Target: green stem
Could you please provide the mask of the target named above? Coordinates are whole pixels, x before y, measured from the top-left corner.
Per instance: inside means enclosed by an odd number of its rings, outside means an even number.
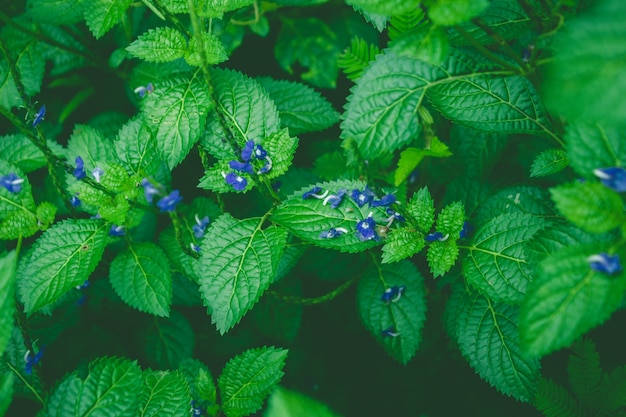
[[[44,400],[43,399],[36,390],[22,375],[10,362],[6,361],[6,365],[19,377],[24,384],[24,385],[30,389],[38,401],[39,402],[43,405],[44,404]]]
[[[328,293],[318,297],[304,298],[282,294],[278,292],[271,290],[268,291],[268,294],[278,299],[291,304],[306,305],[315,305],[330,301],[340,295],[344,292],[352,285],[357,281],[359,277],[355,276],[338,287]]]
[[[490,51],[482,45],[470,34],[464,29],[460,26],[455,26],[455,29],[473,46],[486,57],[495,63],[501,66],[518,74],[521,72],[519,67],[517,67],[499,57]]]

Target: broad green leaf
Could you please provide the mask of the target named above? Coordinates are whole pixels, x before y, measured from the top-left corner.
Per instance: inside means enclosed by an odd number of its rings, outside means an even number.
[[[263,88],[274,102],[279,113],[282,127],[288,127],[290,134],[296,135],[301,133],[325,130],[339,121],[339,115],[328,101],[318,92],[310,87],[300,83],[292,82],[281,80],[274,80],[268,77],[263,77],[255,79]]]
[[[125,48],[131,55],[149,62],[166,62],[175,60],[182,57],[187,51],[187,42],[183,35],[176,29],[169,27],[158,27],[154,29],[150,29],[139,37]]]
[[[432,25],[421,25],[410,31],[397,36],[390,45],[391,50],[399,56],[407,56],[416,59],[422,60],[428,63],[438,65],[448,56],[449,46],[448,36],[442,27],[430,24]]]
[[[373,268],[360,279],[357,294],[357,303],[360,317],[365,327],[383,347],[387,353],[402,364],[406,364],[415,354],[421,340],[421,332],[426,316],[426,291],[423,278],[411,262],[404,260],[391,265],[384,265],[378,268]],[[387,289],[394,286],[406,286],[398,300],[387,303],[381,299]],[[398,336],[386,335],[383,332],[389,330]]]
[[[0,154],[4,160],[9,161],[14,165],[19,167],[25,174],[45,166],[46,162],[43,154],[25,135],[19,134],[14,135],[8,135],[0,137]]]
[[[11,213],[18,212],[23,212],[28,213],[34,216],[36,208],[31,191],[31,187],[27,176],[19,168],[0,158],[0,177],[4,177],[13,173],[20,179],[24,180],[21,184],[20,191],[16,192],[10,192],[5,186],[0,186],[0,219],[6,219]]]
[[[208,401],[214,404],[216,403],[217,393],[216,386],[210,371],[208,369],[205,364],[195,359],[184,359],[179,365],[179,370],[187,381],[191,391],[192,398],[203,401]]]
[[[85,18],[88,27],[97,40],[100,38],[122,19],[127,9],[133,0],[90,0],[88,6],[84,8]]]
[[[534,234],[546,226],[546,220],[527,214],[501,214],[482,226],[473,237],[472,244],[464,248],[469,252],[463,261],[463,269],[466,280],[483,294],[495,302],[503,302],[518,304],[523,300],[526,293],[528,284],[532,281],[533,271],[528,262],[527,256],[524,250],[524,244],[530,240]]]
[[[340,417],[340,415],[335,413],[326,405],[310,397],[288,389],[278,386],[269,397],[267,407],[262,417],[291,417],[296,416],[319,417]]]
[[[378,32],[382,32],[385,28],[390,17],[385,15],[369,12],[353,5],[353,9],[361,14],[366,21],[370,23],[375,27]]]
[[[75,158],[79,156],[82,158],[85,165],[85,170],[88,174],[96,167],[102,167],[102,164],[112,162],[118,162],[118,156],[115,149],[114,144],[111,140],[104,138],[100,131],[90,126],[84,125],[76,125],[72,133],[68,142],[68,156],[70,164],[75,165]]]
[[[203,35],[203,45],[206,63],[209,65],[215,65],[228,60],[228,54],[219,38],[213,34],[205,32]],[[190,41],[188,49],[185,54],[185,59],[188,64],[194,66],[202,66],[203,62],[201,58],[200,52],[196,37],[192,37]]]
[[[38,310],[54,302],[72,288],[85,282],[96,267],[100,260],[108,240],[107,232],[109,227],[101,221],[85,219],[77,220],[67,219],[54,225],[40,236],[33,245],[28,253],[19,263],[17,275],[17,288],[19,297],[25,306],[25,311],[29,314]]]
[[[89,372],[79,390],[76,403],[76,415],[95,417],[117,416],[122,417],[136,417],[140,405],[137,400],[141,397],[142,387],[141,370],[135,361],[122,358],[108,357],[100,357],[89,364]]]
[[[229,128],[241,147],[249,140],[254,140],[257,144],[262,143],[264,139],[279,129],[280,123],[279,115],[275,105],[262,87],[254,80],[236,71],[221,69],[213,69],[212,76],[218,100],[218,111],[226,118]]]
[[[230,360],[224,368],[218,379],[218,384],[221,395],[222,412],[228,417],[242,417],[253,413],[260,409],[265,399],[283,376],[282,370],[288,351],[271,347],[265,347],[248,350]]]
[[[271,170],[267,173],[262,175],[269,179],[276,178],[285,173],[291,165],[298,143],[298,139],[289,135],[289,130],[285,128],[270,135],[263,143],[263,145],[272,161],[272,165]],[[257,161],[258,167],[261,170],[268,161]]]
[[[401,152],[394,178],[394,183],[397,187],[406,180],[417,167],[423,158],[427,156],[438,157],[438,158],[451,156],[452,154],[449,150],[447,145],[440,141],[437,137],[433,137],[428,149],[422,149],[410,147],[405,149]]]
[[[619,166],[626,166],[626,136],[623,127],[605,127],[598,125],[579,123],[567,125],[565,137],[565,145],[568,157],[572,167],[576,173],[586,179],[590,179],[594,178],[593,169],[604,168]]]
[[[0,373],[0,415],[4,416],[11,403],[13,396],[13,384],[15,379],[13,374],[8,372]]]
[[[453,26],[465,22],[478,15],[489,6],[490,2],[487,0],[436,0],[428,9],[428,16],[435,24],[443,26]]]
[[[141,118],[137,117],[132,119],[119,130],[118,137],[114,143],[116,152],[120,159],[125,162],[131,174],[135,174],[142,177],[151,177],[156,176],[162,163],[158,152],[156,140],[153,133],[147,124],[143,122]]]
[[[381,223],[389,217],[381,208],[372,209],[367,204],[359,208],[356,202],[351,199],[350,195],[354,189],[363,190],[366,185],[360,182],[341,180],[340,181],[320,183],[303,188],[286,199],[274,212],[272,216],[273,221],[289,229],[292,233],[300,238],[318,246],[352,253],[362,251],[375,246],[378,242],[374,239],[363,242],[359,238],[356,226],[359,221],[367,218],[370,212],[372,212],[374,220]],[[318,186],[322,188],[321,194],[328,190],[328,195],[336,195],[341,190],[347,191],[340,205],[335,210],[328,204],[324,205],[324,200],[315,198],[303,199],[302,195],[314,187]],[[348,232],[333,238],[325,238],[320,235],[332,228],[343,228]]]
[[[478,201],[480,204],[475,211],[473,221],[477,227],[492,220],[495,217],[501,214],[528,214],[540,217],[553,216],[557,214],[551,202],[549,193],[545,189],[529,186],[513,186],[501,190],[483,201]]]
[[[530,172],[530,177],[538,177],[550,175],[561,171],[569,165],[569,160],[567,156],[567,153],[559,149],[548,149],[539,154],[534,160]]]
[[[14,325],[15,303],[15,281],[17,260],[15,254],[15,250],[4,254],[0,259],[0,294],[5,294],[0,301],[0,355],[3,353],[8,344]],[[0,404],[0,410],[2,408]]]
[[[150,365],[159,369],[175,369],[182,360],[192,357],[195,343],[195,338],[193,330],[187,319],[181,314],[174,310],[172,310],[168,318],[153,318],[153,325],[148,328],[146,336],[145,353],[146,359]]]
[[[568,390],[560,385],[546,378],[541,378],[539,382],[534,402],[534,406],[545,415],[580,416],[584,415],[580,404]]]
[[[400,228],[402,229],[397,229],[390,233],[382,249],[382,263],[392,263],[411,256],[421,251],[425,247],[424,234],[408,228]]]
[[[464,205],[458,201],[449,204],[443,208],[437,217],[436,230],[441,233],[450,235],[450,239],[456,240],[459,236],[464,224],[465,218]]]
[[[263,219],[253,218],[239,221],[228,214],[224,214],[210,224],[206,233],[200,259],[200,282],[202,298],[217,329],[223,334],[235,325],[257,301],[273,280],[286,239],[286,230],[273,227],[261,230]]]
[[[590,269],[587,259],[590,255],[601,252],[602,248],[596,245],[566,247],[547,257],[540,263],[535,280],[529,288],[520,313],[520,326],[522,347],[531,356],[540,357],[560,348],[567,346],[586,332],[605,321],[620,305],[626,285],[626,280],[624,272],[611,276]]]
[[[246,187],[240,191],[234,189],[231,185],[226,182],[225,178],[228,173],[232,172],[232,170],[229,166],[228,161],[224,160],[218,162],[209,168],[204,174],[197,187],[200,188],[210,190],[217,193],[228,193],[230,192],[245,193],[254,188],[256,184],[251,174],[238,172],[238,175],[247,181]]]
[[[553,45],[555,55],[547,69],[543,83],[546,103],[553,112],[564,116],[572,121],[604,121],[610,124],[623,123],[623,116],[626,112],[626,103],[622,98],[621,92],[626,86],[626,62],[623,58],[626,54],[626,27],[622,23],[621,17],[626,13],[626,3],[620,0],[601,0],[569,22],[558,34]]]
[[[443,242],[437,241],[430,243],[427,253],[427,259],[430,270],[434,277],[436,278],[443,275],[449,271],[456,262],[459,254],[459,249],[456,241],[451,238]]]
[[[584,244],[596,243],[602,240],[600,235],[587,233],[570,223],[554,223],[549,226],[539,231],[525,247],[525,252],[528,256],[529,261],[533,264],[537,264],[547,256],[553,254],[562,248]],[[605,235],[604,239],[608,238]]]
[[[408,204],[407,213],[413,220],[418,229],[423,233],[429,232],[435,221],[435,215],[434,202],[427,187],[423,187],[414,194]]]
[[[190,76],[171,79],[155,86],[155,91],[142,100],[142,110],[145,123],[152,123],[156,125],[156,139],[161,158],[166,162],[171,170],[178,165],[186,156],[195,143],[200,139],[210,107],[210,102],[205,82],[199,70]]]
[[[213,0],[200,10],[201,15],[205,17],[215,18],[219,18],[221,19],[224,13],[242,8],[249,5],[253,3],[253,0]]]
[[[83,20],[83,5],[89,2],[83,0],[28,0],[27,5],[28,17],[38,21],[53,23],[59,25],[77,23]]]
[[[351,40],[350,46],[345,49],[338,58],[337,64],[343,71],[350,80],[354,81],[358,79],[369,64],[380,53],[380,49],[375,45],[371,44],[360,38],[356,37]]]
[[[355,6],[369,12],[389,16],[393,16],[408,12],[419,7],[421,2],[418,0],[348,0],[347,3],[353,6]]]
[[[624,212],[624,205],[618,193],[617,193],[598,182],[574,182],[551,188],[550,192],[558,210],[571,222],[589,232],[601,233],[609,231],[623,224],[626,220]]]
[[[453,308],[455,312],[457,336],[457,342],[462,353],[480,376],[501,392],[523,402],[531,402],[540,377],[540,364],[538,360],[526,358],[521,350],[518,326],[519,307],[503,303],[494,302],[473,291],[466,291],[462,285],[457,285],[454,291],[461,291],[465,293],[462,297],[454,298],[459,305],[453,306],[448,305],[448,309]]]
[[[454,125],[451,130],[451,144],[452,152],[455,156],[458,163],[464,165],[466,174],[475,178],[480,178],[490,173],[493,167],[498,161],[498,156],[502,153],[508,142],[508,136],[504,134],[488,134],[472,129]]]
[[[124,302],[140,311],[158,316],[169,316],[170,307],[172,299],[172,281],[169,263],[165,253],[157,246],[151,243],[130,244],[126,250],[117,255],[111,264],[109,276],[113,288]]]
[[[183,375],[179,371],[172,372],[147,370],[143,372],[143,389],[141,397],[141,417],[170,417],[187,416],[189,412],[189,407],[191,400],[189,386]]]
[[[82,381],[76,373],[72,373],[63,378],[63,379],[50,396],[45,405],[44,412],[44,417],[55,417],[74,416],[79,415],[76,409],[77,401],[81,387]]]

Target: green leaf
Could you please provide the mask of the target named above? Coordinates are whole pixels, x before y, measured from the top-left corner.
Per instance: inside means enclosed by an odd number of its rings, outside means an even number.
[[[147,370],[143,372],[143,381],[144,383],[141,400],[141,417],[175,417],[188,415],[191,399],[189,386],[183,375],[179,372],[155,371]]]
[[[11,192],[5,187],[0,187],[0,219],[5,219],[11,214],[15,212],[25,212],[25,214],[30,214],[34,216],[36,208],[31,191],[31,187],[27,176],[17,167],[4,160],[0,159],[0,177],[8,175],[12,173],[16,174],[18,178],[24,180],[21,184],[21,188],[19,192]]]
[[[498,158],[508,143],[508,136],[505,134],[488,134],[472,129],[454,125],[451,131],[451,147],[457,161],[465,167],[464,172],[468,175],[474,178],[480,178],[489,174],[498,160]]]
[[[257,144],[262,143],[264,139],[279,130],[280,122],[279,115],[275,105],[261,86],[254,80],[236,71],[221,69],[213,69],[212,76],[218,100],[218,110],[226,119],[230,129],[237,139],[238,143],[242,146],[249,140],[254,140]]]
[[[38,21],[52,23],[58,25],[77,23],[83,20],[83,7],[86,2],[85,0],[66,0],[62,1],[56,0],[28,0],[28,17]]]
[[[413,220],[418,229],[424,233],[427,233],[431,228],[435,220],[434,211],[435,213],[434,202],[427,187],[423,187],[414,194],[408,204],[407,213]]]
[[[91,0],[88,7],[84,7],[85,19],[88,27],[97,40],[100,38],[122,19],[126,10],[130,5],[133,0]]]
[[[262,417],[289,417],[296,416],[319,417],[340,417],[340,415],[335,413],[326,405],[310,397],[291,390],[278,386],[269,397],[267,407]]]
[[[601,390],[601,385],[603,378],[603,372],[601,367],[600,358],[595,345],[590,339],[582,338],[573,344],[567,367],[570,384],[572,390],[581,403],[590,409],[596,410],[601,409],[603,400]]]
[[[425,247],[424,235],[418,231],[404,229],[397,229],[390,233],[382,249],[382,263],[392,263],[411,256],[421,251]]]
[[[187,42],[183,35],[176,29],[169,27],[158,27],[154,29],[150,29],[139,37],[134,41],[125,49],[133,56],[149,62],[166,62],[175,60],[184,56],[187,51]]]
[[[76,406],[82,381],[75,372],[66,376],[56,388],[56,389],[50,396],[45,405],[45,409],[44,417],[76,416]]]
[[[563,387],[548,379],[541,378],[536,393],[534,404],[537,409],[547,416],[562,416],[583,417],[584,413],[581,409],[575,398]]]
[[[203,38],[203,44],[205,55],[205,60],[208,65],[213,65],[221,63],[228,60],[228,54],[219,38],[213,34],[206,32],[202,34]],[[196,37],[193,37],[190,41],[188,50],[185,55],[185,59],[188,64],[194,66],[201,66],[203,65]]]
[[[5,372],[0,375],[0,415],[4,416],[11,403],[13,396],[13,388],[14,378],[13,373]]]
[[[191,390],[191,394],[192,398],[209,402],[215,404],[217,396],[217,390],[210,371],[208,369],[202,362],[194,359],[184,359],[179,365],[179,370],[185,378]]]
[[[490,2],[487,0],[437,0],[433,5],[428,8],[428,16],[435,24],[445,26],[453,26],[465,22],[478,15],[489,6]]]
[[[341,180],[339,181],[320,183],[306,187],[296,192],[285,200],[274,212],[272,216],[273,221],[288,228],[292,233],[300,238],[317,246],[353,253],[365,250],[379,244],[375,240],[361,241],[356,230],[356,224],[367,217],[371,211],[375,221],[381,222],[389,216],[381,209],[372,209],[366,205],[360,208],[350,197],[352,190],[363,190],[366,185],[360,182]],[[335,195],[341,190],[345,190],[346,194],[338,208],[334,209],[323,203],[323,199],[303,199],[301,195],[310,190],[315,186],[322,187],[322,193],[326,190]],[[330,239],[319,236],[322,232],[326,232],[332,228],[345,228],[348,232]]]
[[[594,178],[593,169],[604,168],[618,166],[626,166],[626,136],[622,127],[605,127],[598,125],[580,123],[576,123],[567,126],[565,137],[565,145],[568,157],[572,167],[576,173],[586,179],[590,179]]]
[[[570,221],[584,230],[595,233],[601,233],[609,231],[623,224],[626,219],[622,200],[617,193],[598,182],[574,182],[551,188],[550,192],[558,210]]]
[[[212,18],[219,18],[221,19],[224,13],[242,8],[249,5],[253,3],[253,0],[220,0],[218,1],[213,1],[205,6],[202,10],[197,10],[202,13],[201,16]]]
[[[14,295],[15,291],[16,261],[15,250],[4,254],[0,259],[0,294],[5,294],[0,303],[0,355],[3,353],[9,342],[14,325],[15,303],[15,299]],[[0,410],[2,409],[0,404]]]
[[[156,86],[153,92],[142,100],[142,110],[145,122],[156,124],[156,139],[161,158],[166,162],[171,170],[184,159],[195,143],[199,140],[205,124],[207,113],[210,107],[210,102],[205,82],[199,70],[189,77],[175,78]]]
[[[426,291],[423,278],[411,262],[404,260],[392,265],[385,265],[367,272],[359,282],[357,293],[357,303],[360,317],[365,327],[383,347],[387,353],[402,364],[406,364],[415,355],[421,340],[421,331],[425,321],[426,309]],[[394,286],[406,286],[399,300],[387,303],[381,299],[386,290]],[[385,330],[390,330],[398,335],[394,337],[382,334]]]
[[[291,165],[298,143],[298,138],[289,136],[289,131],[285,128],[270,135],[263,143],[263,145],[272,161],[272,167],[270,171],[263,175],[268,179],[276,178],[285,173]],[[259,161],[261,165],[265,165],[267,161]]]
[[[559,149],[548,149],[539,154],[534,160],[531,167],[530,176],[533,177],[538,177],[550,175],[561,171],[569,165],[569,160],[567,156],[567,153]]]
[[[436,230],[444,234],[444,235],[449,234],[451,239],[455,240],[458,238],[463,226],[465,219],[465,213],[463,203],[458,201],[449,204],[441,210],[437,217]]]
[[[402,13],[395,13],[391,16],[388,33],[391,41],[395,40],[403,34],[411,31],[419,26],[426,18],[425,11],[420,7],[415,7]]]
[[[239,221],[228,214],[223,214],[210,225],[205,235],[200,260],[200,282],[202,298],[217,329],[223,334],[235,325],[257,301],[273,280],[286,239],[286,230],[273,227],[261,230],[263,219],[253,218]]]
[[[380,49],[375,45],[371,44],[360,38],[356,37],[351,40],[350,46],[345,49],[340,55],[337,62],[338,67],[344,71],[348,79],[355,81],[362,75],[363,71],[376,56],[380,53]]]
[[[528,255],[530,263],[537,264],[547,256],[553,254],[562,248],[584,244],[599,243],[599,235],[587,233],[569,223],[554,223],[538,232],[533,238],[525,247],[525,253]]]
[[[424,157],[428,156],[437,157],[447,157],[452,155],[447,145],[440,141],[437,137],[433,137],[428,149],[422,149],[410,147],[405,149],[401,152],[394,178],[394,183],[397,187],[406,180],[417,167]]]
[[[41,235],[34,244],[26,256],[20,260],[17,275],[17,286],[19,298],[25,304],[25,311],[29,314],[51,304],[72,288],[85,282],[96,267],[100,260],[108,240],[108,226],[101,221],[95,220],[75,220],[69,219],[57,223]]]
[[[457,335],[457,342],[461,351],[478,374],[503,394],[509,395],[522,402],[532,402],[540,376],[540,364],[538,360],[525,358],[520,347],[518,328],[519,308],[505,303],[497,303],[482,296],[477,292],[465,290],[462,285],[457,284],[454,290],[464,292],[463,297],[455,297],[457,305],[448,305],[448,309],[453,308],[455,312]]]
[[[431,64],[440,64],[447,57],[449,49],[449,42],[448,37],[443,28],[433,25],[421,25],[410,31],[397,36],[389,46],[392,51],[400,56],[406,56],[424,61]]]
[[[529,186],[513,186],[501,190],[484,201],[479,201],[480,204],[475,212],[473,220],[477,226],[489,222],[495,217],[501,214],[529,214],[540,217],[553,216],[557,214],[553,207],[549,194],[545,189]]]
[[[152,177],[157,176],[162,163],[158,152],[157,143],[154,135],[147,124],[143,122],[141,118],[135,117],[128,122],[119,130],[118,139],[114,142],[116,153],[122,161],[126,162],[126,167],[130,170],[131,174],[143,177]]]
[[[14,165],[20,168],[25,174],[36,170],[46,165],[45,157],[42,152],[24,135],[20,134],[15,135],[7,135],[0,137],[0,154],[4,160],[9,161]],[[47,145],[52,145],[49,141]]]
[[[195,337],[192,327],[184,316],[176,311],[172,310],[169,318],[153,318],[153,325],[148,330],[146,335],[145,354],[146,359],[151,366],[161,369],[175,369],[182,360],[192,357],[195,343]]]
[[[118,161],[118,156],[115,150],[114,144],[111,140],[104,138],[99,130],[87,125],[76,125],[72,133],[68,142],[68,158],[73,166],[75,163],[75,158],[79,156],[83,159],[85,166],[85,171],[90,172],[97,167],[102,167],[102,163],[113,163]]]
[[[282,370],[288,351],[271,347],[264,347],[248,350],[232,359],[227,363],[218,379],[218,385],[220,390],[222,402],[222,410],[226,417],[242,417],[255,412],[260,409],[264,400],[283,376]]]
[[[418,0],[348,0],[347,3],[354,6],[361,8],[366,11],[383,15],[394,16],[409,12],[414,9],[419,7],[421,2]]]
[[[138,243],[129,245],[127,249],[116,256],[110,267],[109,278],[114,289],[124,302],[140,311],[158,316],[169,316],[170,307],[172,299],[172,280],[166,254],[157,246],[151,243]]]
[[[136,416],[139,408],[138,398],[140,397],[142,389],[141,370],[135,361],[122,358],[108,357],[103,357],[94,360],[89,365],[89,372],[78,393],[76,404],[76,415],[85,416],[102,417],[115,415],[121,417],[127,416],[132,417]]]
[[[621,17],[626,13],[626,3],[620,0],[602,0],[572,20],[559,32],[552,47],[556,53],[547,70],[543,84],[545,92],[546,105],[556,114],[560,114],[573,121],[603,121],[613,125],[623,123],[623,116],[626,112],[626,105],[620,92],[626,87],[626,63],[624,59],[626,52],[626,28],[622,23]]]
[[[546,220],[527,214],[501,214],[482,226],[473,237],[472,244],[467,247],[468,254],[463,261],[463,269],[466,280],[483,294],[495,302],[503,302],[518,304],[523,300],[526,293],[528,284],[532,281],[533,271],[529,265],[524,246],[537,232],[546,226]]]
[[[196,270],[199,266],[199,261],[183,251],[175,236],[174,228],[168,228],[159,235],[158,244],[165,252],[174,270],[183,274],[188,278],[195,282],[199,280]],[[205,217],[199,215],[200,218]]]
[[[339,121],[339,115],[328,101],[317,91],[303,84],[281,80],[274,80],[268,77],[262,77],[255,80],[263,87],[275,104],[280,116],[281,126],[289,128],[290,134],[296,135],[307,132],[320,131],[326,129]]]
[[[539,265],[535,280],[530,287],[522,305],[520,316],[521,343],[525,351],[531,356],[540,357],[560,348],[567,346],[586,332],[605,321],[620,305],[626,285],[626,280],[623,272],[618,275],[609,277],[602,273],[594,271],[590,268],[587,259],[590,255],[601,252],[601,247],[594,245],[567,247],[544,259]]]
[[[431,243],[427,252],[427,259],[430,270],[434,277],[442,276],[449,271],[456,262],[459,253],[459,249],[455,240],[449,239],[443,242],[437,241]]]

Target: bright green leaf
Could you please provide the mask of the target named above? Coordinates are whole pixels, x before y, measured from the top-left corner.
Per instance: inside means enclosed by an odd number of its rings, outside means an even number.
[[[11,403],[13,396],[13,392],[14,374],[7,372],[3,372],[5,373],[0,374],[0,415],[4,416]]]
[[[63,379],[50,396],[45,405],[45,417],[76,416],[76,404],[81,387],[82,381],[77,375],[76,372],[68,375]]]
[[[36,208],[31,191],[31,187],[27,176],[17,167],[4,160],[0,159],[0,178],[13,173],[20,179],[24,180],[20,185],[20,191],[16,192],[12,192],[2,185],[0,188],[0,219],[5,219],[11,214],[15,212],[24,212],[28,214],[34,215]]]
[[[434,201],[431,196],[427,187],[423,187],[414,194],[408,204],[407,213],[414,221],[419,230],[423,233],[427,233],[431,228],[435,220],[434,211],[435,213],[434,205]]]
[[[141,417],[175,417],[188,415],[191,399],[189,387],[183,375],[179,372],[155,371],[147,370],[143,372],[143,380],[144,384],[142,394],[141,405]]]
[[[158,27],[154,29],[150,29],[145,33],[139,36],[137,40],[133,41],[126,49],[131,55],[149,62],[166,62],[175,60],[182,57],[187,51],[187,42],[183,35],[176,29],[169,27]]]
[[[337,64],[339,68],[341,68],[349,79],[353,81],[357,80],[362,74],[364,70],[375,57],[380,53],[380,49],[375,45],[369,44],[364,40],[356,37],[351,40],[350,46],[344,50],[338,58]]]
[[[219,38],[213,34],[204,32],[203,35],[203,45],[206,64],[211,65],[215,65],[228,60],[228,54]],[[189,48],[185,55],[185,59],[188,64],[194,66],[202,66],[203,62],[201,58],[200,52],[196,37],[193,37],[189,44]]]
[[[452,155],[447,145],[440,141],[437,137],[433,137],[429,148],[425,149],[422,149],[410,147],[405,149],[401,152],[394,178],[394,183],[397,187],[406,180],[417,167],[423,158],[427,156],[438,157],[447,157]]]
[[[5,294],[0,301],[0,354],[3,353],[10,339],[14,324],[15,304],[15,299],[14,295],[15,291],[16,261],[15,251],[11,251],[3,255],[0,259],[0,294]],[[0,404],[0,410],[2,408]]]
[[[0,138],[0,154],[4,160],[9,161],[14,165],[20,168],[25,174],[45,166],[46,162],[43,153],[24,135],[7,135]]]
[[[427,253],[427,259],[430,270],[434,277],[436,278],[445,274],[454,266],[458,257],[459,251],[456,241],[449,239],[443,242],[437,241],[430,243]]]
[[[83,6],[88,2],[84,0],[28,0],[27,4],[28,14],[29,17],[39,21],[57,24],[57,25],[77,23],[83,20]]]
[[[102,163],[115,162],[119,161],[113,142],[102,135],[100,131],[90,126],[84,125],[76,125],[72,133],[68,142],[68,157],[70,160],[70,164],[75,165],[75,158],[79,156],[82,158],[85,165],[85,171],[89,173],[96,167],[102,167]]]
[[[436,0],[432,5],[428,7],[428,16],[435,24],[445,26],[453,26],[465,22],[478,15],[489,6],[489,0]]]
[[[542,152],[535,158],[531,167],[530,176],[533,177],[538,177],[550,175],[561,171],[569,165],[569,160],[566,153],[562,150],[558,149],[549,149]]]
[[[424,235],[418,231],[403,228],[395,230],[389,234],[382,249],[382,263],[392,263],[411,256],[421,251],[425,247]]]
[[[438,26],[430,25],[422,25],[414,29],[398,36],[390,45],[392,51],[401,56],[407,56],[415,59],[419,59],[435,65],[442,63],[447,56],[449,49],[449,44],[448,37],[444,29]]]
[[[340,417],[340,415],[335,413],[326,405],[308,396],[299,393],[295,391],[288,390],[278,385],[269,398],[267,407],[262,417],[291,417],[296,416],[319,417]]]
[[[626,136],[623,127],[605,127],[598,125],[579,123],[567,125],[565,137],[565,145],[568,157],[572,167],[578,174],[586,179],[590,179],[594,178],[593,170],[600,168],[605,168],[619,166],[626,166]]]
[[[156,176],[162,163],[158,152],[157,143],[153,133],[147,124],[143,123],[141,118],[137,117],[132,119],[119,130],[118,139],[114,142],[116,152],[120,159],[126,163],[126,166],[132,173],[142,177],[151,177]]]
[[[90,0],[88,7],[84,7],[85,19],[88,27],[97,40],[100,38],[122,19],[126,10],[130,5],[133,0]]]

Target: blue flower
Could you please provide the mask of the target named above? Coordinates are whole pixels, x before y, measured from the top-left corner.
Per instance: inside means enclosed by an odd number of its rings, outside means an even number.
[[[77,197],[78,193],[76,193],[71,197],[70,202],[73,207],[78,207],[81,203],[80,199]]]
[[[122,226],[112,225],[109,232],[109,236],[118,237],[124,236],[125,234],[124,226]]]
[[[43,346],[35,356],[32,356],[32,355],[29,349],[24,356],[25,366],[24,370],[26,375],[31,375],[33,367],[40,362],[40,361],[45,349]]]
[[[366,204],[371,202],[375,196],[373,192],[366,186],[362,192],[357,189],[352,190],[351,198],[355,201],[359,207],[361,207]]]
[[[264,157],[265,161],[266,161],[264,165],[257,173],[258,174],[264,174],[268,172],[272,169],[272,161],[269,156]]]
[[[383,336],[390,337],[394,338],[400,335],[400,333],[396,331],[394,327],[389,327],[381,332]]]
[[[195,237],[199,239],[200,239],[204,237],[205,230],[208,225],[210,221],[210,220],[208,216],[206,216],[201,219],[200,220],[197,214],[195,216],[196,223],[192,228]]]
[[[368,217],[358,222],[356,226],[357,234],[358,238],[362,241],[376,240],[376,241],[380,240],[376,232],[376,224],[372,217],[372,213],[370,213]]]
[[[223,174],[224,177],[227,184],[231,185],[236,191],[241,191],[245,189],[247,185],[247,180],[239,175],[233,172],[231,172],[227,174]]]
[[[322,188],[318,186],[314,186],[311,190],[304,192],[302,196],[303,199],[307,199],[311,197],[318,199],[323,199],[328,195],[329,191],[327,189],[324,193],[320,194],[319,193],[321,192]]]
[[[394,220],[396,220],[399,222],[405,222],[405,218],[399,213],[390,208],[386,208],[386,212],[390,217],[386,220],[388,221],[387,228],[391,225]]]
[[[91,285],[89,280],[86,280],[83,284],[77,285],[75,288],[79,290],[85,289],[89,287]]]
[[[142,179],[141,184],[144,188],[144,193],[145,197],[149,204],[151,204],[154,196],[160,194],[159,190],[146,178]]]
[[[327,231],[324,231],[320,233],[319,237],[323,239],[331,239],[342,235],[348,232],[348,230],[344,228],[338,227],[340,228],[332,228]]]
[[[190,243],[191,250],[197,253],[199,253],[201,250],[200,246],[193,244],[195,243]]]
[[[459,235],[460,239],[463,239],[469,236],[469,235],[473,230],[473,226],[466,221],[463,224],[462,230],[460,231]]]
[[[161,212],[173,212],[175,209],[177,204],[181,202],[183,198],[179,194],[179,190],[173,190],[170,194],[160,199],[157,203],[157,207],[159,207]]]
[[[142,98],[147,94],[149,94],[154,91],[154,87],[152,83],[149,83],[145,86],[140,86],[134,89],[134,92],[139,95],[140,98]]]
[[[445,241],[449,238],[449,234],[444,235],[443,233],[439,232],[429,233],[424,239],[428,242],[441,241]]]
[[[24,179],[19,177],[14,173],[9,173],[9,174],[0,178],[0,185],[6,188],[9,192],[14,193],[18,193],[21,189],[21,185],[24,181]]]
[[[34,119],[32,123],[32,126],[35,127],[39,124],[44,120],[45,112],[46,114],[46,109],[45,105],[42,105],[41,107],[35,115]]]
[[[341,203],[344,197],[347,192],[345,189],[341,189],[339,190],[338,190],[337,194],[331,194],[326,197],[323,202],[323,205],[331,204],[330,205],[331,208],[336,209]]]
[[[254,174],[254,170],[252,164],[249,162],[242,162],[235,160],[233,160],[229,162],[229,166],[230,168],[240,172],[245,172],[250,174]]]
[[[259,144],[254,147],[254,154],[255,158],[260,159],[265,159],[267,156],[267,151]]]
[[[626,192],[626,169],[619,167],[609,167],[611,168],[595,169],[593,172],[601,181],[604,185],[612,189],[617,192]]]
[[[622,271],[622,268],[617,254],[612,256],[606,253],[601,253],[590,256],[587,260],[591,269],[597,271],[605,273],[609,275],[617,274]]]
[[[84,167],[84,163],[83,159],[79,156],[77,156],[75,160],[76,166],[76,167],[73,174],[75,178],[79,180],[84,178],[86,177],[86,173]]]
[[[379,200],[373,200],[370,202],[370,206],[373,207],[387,207],[392,204],[396,201],[396,196],[392,194],[388,194],[384,196]]]
[[[191,400],[191,413],[192,417],[200,417],[204,415],[205,411],[201,406],[200,403],[195,400]]]
[[[101,176],[104,174],[104,170],[101,168],[97,167],[93,169],[92,174],[97,182],[100,183]]]
[[[245,162],[249,162],[251,159],[254,149],[255,145],[253,140],[248,140],[250,141],[247,141],[244,147],[241,152],[241,157]]]
[[[407,287],[403,285],[401,286],[392,286],[391,288],[387,288],[381,297],[381,300],[388,304],[388,303],[392,302],[396,302],[400,300],[402,294],[406,288]]]

